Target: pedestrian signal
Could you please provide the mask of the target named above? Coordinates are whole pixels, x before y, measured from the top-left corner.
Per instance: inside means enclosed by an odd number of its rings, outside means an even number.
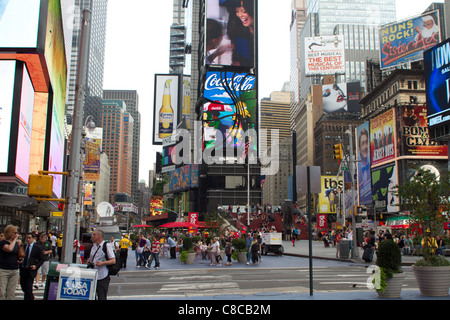
[[[334,159],[339,160],[343,160],[342,144],[341,146],[341,144],[338,144],[334,145]]]

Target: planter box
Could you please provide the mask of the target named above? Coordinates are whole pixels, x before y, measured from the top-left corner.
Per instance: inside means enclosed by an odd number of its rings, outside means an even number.
[[[403,273],[399,273],[393,274],[392,278],[388,279],[387,282],[387,286],[384,293],[382,291],[378,291],[378,296],[381,298],[400,298],[400,295],[403,284],[403,281],[405,277],[405,272],[401,272]]]
[[[450,283],[450,266],[444,267],[433,267],[417,266],[413,266],[413,271],[419,287],[420,293],[425,296],[447,296],[449,291]]]
[[[193,264],[195,259],[195,255],[197,254],[194,253],[189,253],[187,259],[186,258],[185,264]]]
[[[238,252],[238,263],[245,263],[247,262],[246,253],[247,252]]]

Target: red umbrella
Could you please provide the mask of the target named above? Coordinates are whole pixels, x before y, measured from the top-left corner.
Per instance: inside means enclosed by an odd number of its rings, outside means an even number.
[[[132,226],[132,228],[139,228],[154,227],[151,225],[136,225]]]
[[[159,228],[186,228],[191,227],[196,228],[197,226],[197,225],[187,222],[170,222],[172,223],[167,223],[159,226]]]

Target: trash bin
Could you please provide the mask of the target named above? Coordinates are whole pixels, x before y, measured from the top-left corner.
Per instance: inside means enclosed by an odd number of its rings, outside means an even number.
[[[58,288],[59,281],[60,275],[60,270],[67,268],[69,264],[60,263],[57,261],[51,261],[49,267],[45,285],[44,294],[44,300],[57,300]],[[87,268],[87,265],[71,264],[69,266],[76,266],[80,268]]]
[[[61,269],[59,282],[57,292],[57,300],[95,300],[96,294],[97,278],[98,270],[94,269],[82,268],[78,265],[70,265],[68,268]]]
[[[340,259],[349,259],[350,255],[350,240],[342,239],[341,239],[339,243],[339,255]]]

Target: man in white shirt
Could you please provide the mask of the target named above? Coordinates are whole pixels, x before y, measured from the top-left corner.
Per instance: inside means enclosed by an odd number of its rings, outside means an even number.
[[[110,278],[107,266],[115,264],[115,256],[112,247],[108,245],[104,246],[104,233],[100,230],[95,230],[92,235],[93,247],[92,247],[88,263],[93,268],[98,270],[97,279],[97,287],[96,291],[98,300],[107,300],[107,295],[109,287]],[[105,256],[104,247],[106,247],[107,257]],[[110,260],[106,259],[111,256]]]

